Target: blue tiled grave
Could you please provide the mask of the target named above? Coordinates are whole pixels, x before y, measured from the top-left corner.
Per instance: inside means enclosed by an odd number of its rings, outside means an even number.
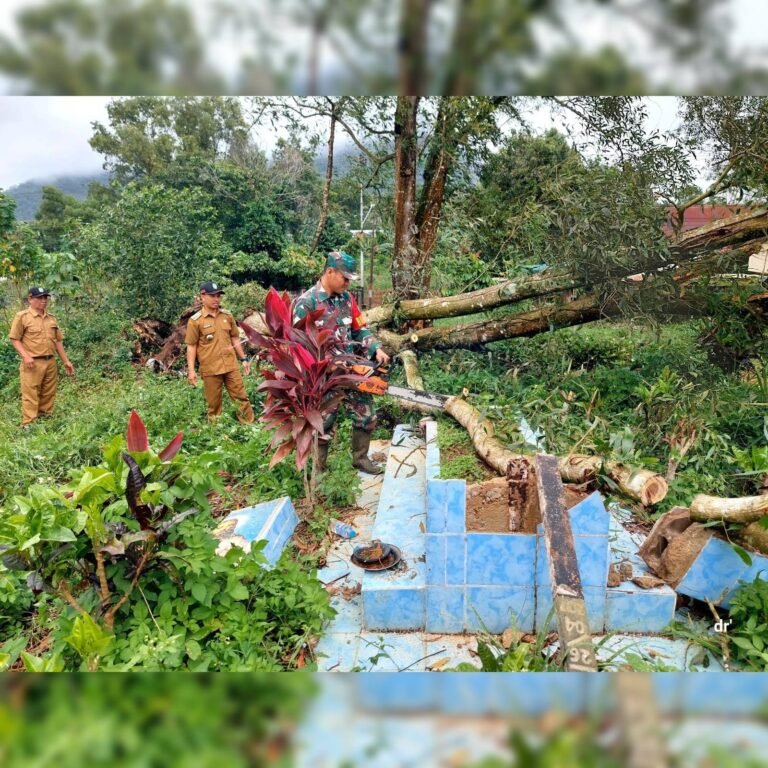
[[[424,440],[408,427],[396,427],[372,536],[401,547],[404,567],[362,576],[363,627],[375,631],[424,630],[431,633],[500,632],[511,626],[523,631],[544,630],[548,616],[552,625],[552,590],[542,526],[534,533],[511,533],[467,530],[466,481],[438,479],[440,463],[436,422],[427,421]],[[569,513],[591,631],[661,631],[673,617],[676,594],[667,587],[645,590],[628,581],[612,589],[606,586],[610,562],[624,558],[623,548],[637,559],[635,574],[645,569],[636,555],[636,545],[606,509],[600,493],[594,493],[575,504]],[[423,471],[410,471],[408,458],[421,451]]]
[[[285,496],[275,500],[264,502],[254,506],[236,510],[228,514],[219,524],[214,531],[214,535],[220,542],[216,550],[218,554],[223,555],[233,547],[239,547],[248,553],[253,543],[263,540],[267,542],[262,552],[271,566],[275,565],[298,523],[298,518],[290,498]]]

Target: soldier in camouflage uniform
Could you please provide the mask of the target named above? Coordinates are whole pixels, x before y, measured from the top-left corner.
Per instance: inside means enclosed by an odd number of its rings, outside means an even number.
[[[381,344],[366,327],[362,313],[348,289],[351,280],[356,279],[354,258],[345,252],[335,251],[328,254],[325,270],[317,284],[301,295],[294,304],[294,323],[313,310],[324,307],[329,312],[338,311],[336,334],[343,344],[345,352],[365,356],[381,364],[389,363],[389,357],[381,348]],[[368,458],[371,434],[377,424],[372,395],[349,389],[345,395],[344,404],[353,421],[352,442],[353,466],[367,473],[380,474],[384,470]],[[325,437],[320,439],[318,467],[321,471],[325,469],[331,438],[331,432],[338,413],[334,411],[326,417],[324,424]]]

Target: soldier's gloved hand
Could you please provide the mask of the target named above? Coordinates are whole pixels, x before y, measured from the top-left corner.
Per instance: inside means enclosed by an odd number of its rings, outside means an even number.
[[[386,365],[390,362],[390,358],[388,354],[380,347],[376,350],[375,357],[378,364]]]

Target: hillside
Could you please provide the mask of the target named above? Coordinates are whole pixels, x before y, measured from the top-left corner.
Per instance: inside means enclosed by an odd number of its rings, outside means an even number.
[[[106,184],[110,175],[106,172],[87,175],[69,175],[52,178],[31,180],[9,188],[5,192],[17,202],[16,216],[18,220],[28,221],[34,219],[42,199],[42,187],[47,185],[56,187],[65,193],[84,200],[88,191],[88,185],[93,182]]]

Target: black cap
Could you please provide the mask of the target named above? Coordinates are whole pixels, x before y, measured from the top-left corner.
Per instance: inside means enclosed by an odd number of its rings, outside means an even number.
[[[210,281],[206,281],[200,285],[200,292],[208,294],[221,294],[225,293],[222,287],[218,283]]]
[[[46,296],[50,296],[50,292],[46,289],[42,287],[38,286],[34,286],[29,288],[28,297],[33,298],[41,297]]]

